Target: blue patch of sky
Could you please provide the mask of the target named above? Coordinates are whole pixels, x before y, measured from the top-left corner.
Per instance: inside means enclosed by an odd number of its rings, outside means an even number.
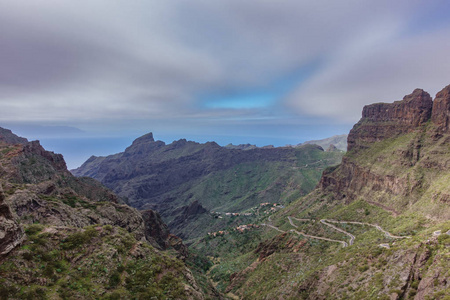
[[[286,75],[276,79],[266,86],[262,86],[230,92],[211,93],[207,95],[203,95],[199,97],[202,108],[213,109],[244,109],[267,108],[275,106],[290,92],[295,88],[299,88],[300,84],[312,76],[320,67],[320,63],[318,60],[307,64],[291,72]]]
[[[449,15],[450,9],[450,1],[444,0],[438,0],[436,1],[426,1],[416,13],[414,17],[412,18],[410,23],[404,34],[410,36],[421,34],[432,31],[447,27],[450,27],[450,19]]]

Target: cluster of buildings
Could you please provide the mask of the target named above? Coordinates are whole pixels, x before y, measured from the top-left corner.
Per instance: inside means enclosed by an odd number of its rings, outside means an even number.
[[[216,232],[208,232],[208,236],[212,236],[214,237],[218,236],[222,236],[228,233],[227,231],[218,231]]]
[[[235,228],[234,230],[242,233],[247,230],[253,229],[256,228],[260,228],[260,225],[252,224],[243,224],[245,225],[240,225]],[[212,232],[208,232],[208,236],[215,237],[222,236],[229,233],[228,231],[224,230],[222,231]]]
[[[249,224],[245,225],[241,225],[237,227],[236,226],[236,231],[238,231],[242,233],[243,232],[246,230],[248,230],[254,228],[258,228],[261,226],[254,224]]]
[[[211,215],[212,214],[217,218],[222,218],[221,214],[225,214],[224,215],[229,217],[236,216],[251,216],[254,214],[250,212],[242,213],[234,213],[228,212],[224,213],[211,211]]]

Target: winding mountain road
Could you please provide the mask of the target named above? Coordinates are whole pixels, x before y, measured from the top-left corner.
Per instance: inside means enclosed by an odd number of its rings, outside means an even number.
[[[289,231],[297,233],[299,235],[300,235],[311,238],[316,239],[324,240],[328,241],[341,243],[344,246],[342,247],[346,247],[348,246],[347,242],[342,241],[338,240],[331,239],[323,237],[315,236],[306,234],[302,232],[297,231],[297,230],[292,229]],[[292,218],[294,218],[289,216],[287,217],[290,223],[293,227],[298,228],[298,226],[293,223]],[[309,221],[314,221],[316,220],[306,219],[299,219],[295,218],[296,220]]]
[[[386,237],[395,239],[412,238],[409,236],[398,236],[394,235],[380,227],[379,225],[367,223],[352,221],[346,221],[328,220],[324,220],[327,222],[332,223],[351,224],[365,225],[374,227],[378,230],[384,233]]]
[[[267,226],[272,228],[282,233],[283,233],[287,232],[280,229],[279,228],[274,226],[270,224],[263,223],[259,225],[263,226]]]
[[[295,229],[291,229],[290,231],[308,238],[316,239],[334,242],[341,243],[344,247],[348,247],[349,245],[353,245],[356,238],[355,236],[348,232],[329,223],[351,224],[364,225],[371,226],[384,233],[386,237],[395,239],[412,238],[408,236],[398,236],[394,235],[380,227],[379,225],[367,223],[352,221],[341,221],[326,219],[321,219],[320,222],[325,225],[337,231],[347,235],[351,238],[348,243],[344,241],[332,239],[324,237],[310,235],[299,231]],[[298,228],[298,226],[294,223],[292,219],[299,221],[306,222],[315,222],[315,219],[301,219],[289,216],[288,215],[288,219],[291,226]],[[278,231],[282,233],[287,232],[282,230],[277,227],[270,224],[262,223],[261,226],[267,226]],[[381,244],[384,245],[390,246],[387,244]],[[271,221],[270,217],[268,221]]]
[[[347,244],[352,245],[353,245],[355,238],[355,236],[348,232],[335,226],[326,222],[329,220],[325,219],[321,219],[320,222],[325,225],[330,227],[337,231],[338,231],[347,235],[350,237],[349,243]]]

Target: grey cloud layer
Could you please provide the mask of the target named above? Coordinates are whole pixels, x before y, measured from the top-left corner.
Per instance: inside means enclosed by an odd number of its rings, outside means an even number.
[[[428,4],[424,1],[302,1],[236,0],[214,1],[207,0],[137,1],[0,0],[0,120],[39,120],[62,121],[66,120],[172,118],[184,117],[213,118],[218,114],[200,107],[198,95],[220,93],[263,87],[313,61],[320,61],[320,68],[285,99],[280,99],[278,105],[293,108],[299,113],[330,117],[346,121],[356,119],[363,104],[374,101],[391,100],[392,95],[401,95],[417,86],[430,90],[449,82],[450,66],[439,62],[448,60],[450,31],[446,28],[418,33],[407,33],[409,27]],[[223,118],[236,112],[225,111],[220,114]],[[439,47],[429,46],[439,43]]]

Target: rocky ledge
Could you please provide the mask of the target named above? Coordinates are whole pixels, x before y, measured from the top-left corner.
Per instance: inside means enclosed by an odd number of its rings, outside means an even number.
[[[348,151],[340,166],[327,169],[323,174],[319,184],[320,191],[331,192],[335,199],[341,199],[348,203],[357,199],[363,199],[395,214],[400,214],[404,209],[422,201],[428,201],[432,198],[434,210],[430,208],[428,214],[437,219],[447,219],[450,215],[450,208],[446,204],[450,194],[450,189],[447,188],[446,177],[450,169],[449,147],[450,137],[450,85],[439,92],[433,101],[428,93],[420,89],[416,89],[409,95],[405,96],[403,100],[392,103],[378,103],[370,105],[364,107],[361,120],[351,130],[348,137]]]
[[[403,100],[390,103],[377,103],[365,106],[363,109],[361,120],[356,124],[350,132],[348,138],[348,151],[366,148],[375,142],[394,137],[420,129],[431,120],[436,128],[436,132],[440,134],[450,131],[450,84],[437,94],[434,102],[429,94],[421,89],[416,89],[410,94],[405,96]]]

